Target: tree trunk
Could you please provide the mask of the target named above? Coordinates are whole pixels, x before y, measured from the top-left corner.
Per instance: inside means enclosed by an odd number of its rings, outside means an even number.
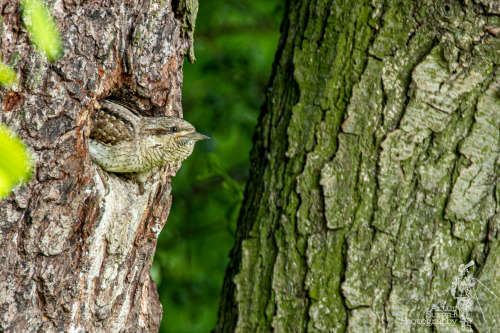
[[[196,14],[196,4],[192,0],[171,2],[128,0],[82,1],[78,0],[46,1],[60,28],[65,55],[53,65],[32,46],[21,20],[19,2],[6,0],[0,2],[3,19],[0,48],[3,61],[11,65],[18,73],[20,81],[13,91],[1,91],[2,106],[1,121],[16,131],[30,147],[36,166],[32,180],[0,203],[0,328],[1,332],[131,332],[158,331],[162,311],[155,285],[150,276],[150,265],[158,235],[165,223],[171,206],[170,179],[177,168],[166,168],[151,175],[142,195],[133,181],[111,174],[108,180],[110,193],[106,195],[102,181],[89,157],[87,142],[94,103],[113,93],[141,105],[144,115],[182,115],[181,96],[183,57],[191,50],[193,21]]]
[[[330,1],[291,0],[288,4],[267,98],[256,130],[251,158],[251,174],[238,224],[237,237],[224,284],[216,332],[355,332],[432,331],[431,327],[414,320],[430,318],[430,323],[436,331],[457,331],[460,326],[470,324],[479,332],[500,331],[500,229],[500,97],[500,8],[495,0],[439,1],[334,0]],[[452,291],[454,277],[463,283],[467,277],[476,282],[475,288],[458,289],[477,293],[472,311],[461,306],[472,297]],[[444,305],[456,310],[455,315],[443,313],[447,325],[440,325],[435,321]],[[458,267],[471,261],[476,264],[470,267]]]

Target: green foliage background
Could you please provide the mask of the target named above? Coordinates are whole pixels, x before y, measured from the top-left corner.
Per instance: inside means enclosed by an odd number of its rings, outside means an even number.
[[[283,14],[285,1],[245,0],[241,1],[201,0],[195,31],[195,52],[197,60],[192,66],[185,60],[183,95],[184,117],[202,133],[213,138],[198,143],[192,156],[185,162],[173,181],[173,204],[167,223],[160,236],[152,268],[152,275],[157,285],[164,311],[161,332],[189,333],[208,332],[214,329],[222,283],[228,261],[228,254],[233,245],[235,228],[249,166],[249,154],[253,132],[264,97],[279,37],[279,27]]]

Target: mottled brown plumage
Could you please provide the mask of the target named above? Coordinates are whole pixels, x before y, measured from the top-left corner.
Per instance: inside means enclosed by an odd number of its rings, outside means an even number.
[[[129,122],[125,119],[118,117],[120,116],[108,110],[100,110],[96,115],[90,137],[94,140],[105,144],[111,146],[121,141],[131,140],[134,132],[132,123]]]
[[[89,149],[92,160],[99,165],[106,171],[119,173],[138,172],[146,171],[163,164],[182,161],[192,153],[196,141],[209,138],[197,132],[189,122],[177,117],[143,117],[131,106],[119,101],[104,100],[101,105],[101,109],[95,112],[89,142]]]

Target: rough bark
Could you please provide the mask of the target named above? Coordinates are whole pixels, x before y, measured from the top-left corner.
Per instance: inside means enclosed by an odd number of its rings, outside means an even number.
[[[69,0],[46,2],[60,27],[65,55],[53,64],[31,46],[22,23],[18,1],[3,0],[0,4],[3,21],[0,44],[2,59],[18,71],[20,82],[14,90],[0,92],[2,109],[0,120],[18,133],[30,148],[36,165],[32,180],[0,203],[0,332],[133,332],[158,330],[162,311],[155,285],[150,276],[149,270],[158,235],[165,223],[171,206],[170,179],[177,167],[165,168],[151,175],[143,194],[139,194],[137,183],[110,173],[109,194],[105,195],[103,183],[89,157],[87,142],[94,103],[111,94],[120,95],[141,106],[145,115],[182,115],[181,94],[183,58],[192,45],[192,21],[196,14],[195,1],[178,1],[173,5],[167,1],[91,1]]]
[[[474,259],[473,275],[493,293],[479,287],[472,322],[478,332],[499,331],[500,303],[492,293],[500,295],[500,250],[499,235],[500,213],[499,161],[500,151],[500,19],[498,1],[362,0],[291,0],[288,4],[267,98],[256,130],[251,158],[251,174],[239,220],[236,240],[224,285],[216,332],[330,332],[457,331],[460,324],[457,317],[454,326],[409,325],[404,319],[424,318],[433,304],[457,305],[450,289],[459,266]],[[484,317],[477,308],[480,303]]]

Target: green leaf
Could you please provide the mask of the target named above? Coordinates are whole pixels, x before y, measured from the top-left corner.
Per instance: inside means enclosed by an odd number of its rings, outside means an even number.
[[[26,147],[20,139],[6,126],[0,125],[0,198],[2,198],[9,194],[12,188],[18,184],[29,180],[33,167],[32,161]]]
[[[10,88],[11,86],[17,82],[16,73],[11,67],[5,64],[0,62],[0,84],[6,88]]]
[[[47,10],[40,0],[21,0],[22,8],[22,14],[23,20],[29,32],[30,38],[39,51],[45,53],[50,61],[55,61],[62,55],[63,51],[59,30],[54,19]]]

